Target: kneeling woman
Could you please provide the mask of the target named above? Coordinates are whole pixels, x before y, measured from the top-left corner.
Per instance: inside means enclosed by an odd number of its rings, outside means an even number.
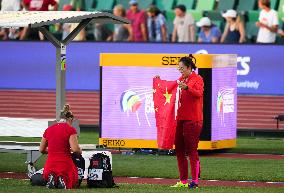
[[[61,114],[61,120],[57,123],[47,128],[44,133],[41,142],[39,150],[42,153],[48,153],[47,160],[44,167],[43,177],[47,182],[46,188],[51,188],[68,189],[75,188],[78,182],[78,173],[77,168],[73,162],[71,156],[71,151],[80,155],[82,152],[78,144],[77,135],[76,129],[71,126],[74,117],[71,111],[69,105],[65,105],[63,110]]]

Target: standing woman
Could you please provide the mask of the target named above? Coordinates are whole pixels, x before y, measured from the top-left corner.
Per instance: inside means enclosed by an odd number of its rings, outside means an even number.
[[[71,151],[80,155],[82,152],[78,144],[77,135],[76,129],[71,126],[74,117],[71,111],[69,105],[65,105],[63,110],[61,114],[61,120],[57,123],[47,128],[44,133],[41,142],[39,149],[40,153],[47,153],[48,155],[44,168],[43,177],[47,182],[46,187],[49,188],[68,189],[75,188],[78,182],[78,173],[77,168],[72,160],[71,155]]]
[[[131,41],[133,40],[133,36],[132,29],[130,24],[114,24],[114,31],[112,35],[107,39],[109,40],[113,39],[113,41]],[[126,18],[126,12],[122,5],[118,4],[120,5],[116,5],[113,10],[113,14],[116,16],[118,16]]]
[[[245,41],[245,29],[244,24],[241,20],[240,16],[238,16],[236,11],[234,10],[228,10],[221,16],[225,17],[227,22],[223,33],[221,39],[221,43],[244,43]]]
[[[198,180],[200,169],[200,163],[198,154],[197,150],[199,141],[199,139],[203,124],[203,98],[204,84],[203,80],[201,76],[195,73],[196,67],[196,60],[190,53],[189,57],[182,57],[179,62],[179,66],[178,69],[181,74],[178,85],[181,93],[179,100],[179,106],[177,114],[177,124],[175,140],[175,146],[177,159],[180,178],[178,183],[170,187],[174,187],[181,188],[188,187],[192,189],[198,188]],[[192,181],[188,184],[188,157],[189,157],[191,169]]]

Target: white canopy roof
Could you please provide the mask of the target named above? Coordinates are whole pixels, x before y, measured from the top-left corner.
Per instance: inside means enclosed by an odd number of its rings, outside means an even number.
[[[96,12],[73,11],[0,11],[0,27],[8,28],[11,27],[30,27],[34,28],[52,24],[59,23],[78,23],[85,19],[89,19],[93,18],[94,22],[99,23],[130,23],[127,19],[120,17],[115,16],[112,14],[104,12],[100,12],[94,11]]]

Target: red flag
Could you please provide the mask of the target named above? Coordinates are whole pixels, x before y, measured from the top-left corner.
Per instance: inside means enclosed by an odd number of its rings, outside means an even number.
[[[172,149],[174,144],[175,134],[177,121],[176,120],[176,115],[178,104],[178,88],[177,90],[178,85],[176,81],[170,81],[162,80],[159,78],[153,78],[153,95],[155,114],[157,130],[157,138],[158,148],[165,149]]]

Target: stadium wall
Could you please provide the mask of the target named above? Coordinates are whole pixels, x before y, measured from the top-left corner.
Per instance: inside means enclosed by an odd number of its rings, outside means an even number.
[[[67,81],[66,86],[68,90],[96,91],[100,90],[100,78],[99,53],[200,53],[223,54],[238,54],[238,94],[263,95],[284,95],[284,80],[283,76],[284,68],[284,61],[281,59],[284,52],[284,46],[279,45],[233,44],[235,45],[219,44],[180,44],[171,43],[167,44],[163,43],[117,43],[95,42],[72,42],[67,48]],[[20,89],[43,90],[51,90],[55,89],[55,48],[49,42],[0,42],[0,89]]]

